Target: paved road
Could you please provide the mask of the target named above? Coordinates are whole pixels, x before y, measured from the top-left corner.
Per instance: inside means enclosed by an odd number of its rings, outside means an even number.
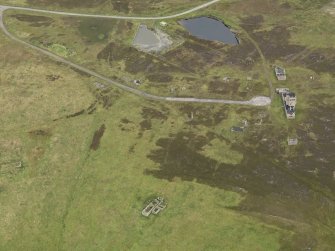
[[[248,101],[239,101],[220,99],[210,99],[179,97],[170,97],[158,96],[150,94],[123,84],[108,78],[100,74],[81,66],[67,60],[48,51],[33,45],[19,39],[11,34],[7,29],[4,24],[3,19],[3,14],[4,10],[13,8],[17,9],[18,7],[0,6],[0,27],[7,36],[13,40],[28,47],[38,51],[44,54],[57,61],[72,67],[78,70],[100,79],[125,91],[129,92],[147,99],[169,102],[181,102],[202,103],[225,104],[252,105],[250,106],[266,106],[271,104],[271,99],[268,97],[259,96],[252,99]],[[214,3],[219,0],[209,2],[205,5],[200,6],[191,10],[178,14],[169,17],[175,17],[186,14],[204,7]],[[54,13],[55,12],[43,11],[41,10],[40,12]],[[29,8],[19,8],[20,9],[29,10]],[[78,16],[84,16],[81,14],[74,14]]]
[[[56,11],[44,10],[32,8],[24,7],[19,7],[0,5],[0,8],[5,9],[11,9],[22,10],[38,12],[43,13],[54,14],[70,16],[89,17],[101,18],[112,19],[117,19],[138,20],[157,20],[170,19],[182,16],[199,10],[207,7],[216,3],[220,1],[221,0],[213,0],[183,12],[177,14],[159,17],[138,17],[126,16],[108,15],[86,14],[75,13]]]

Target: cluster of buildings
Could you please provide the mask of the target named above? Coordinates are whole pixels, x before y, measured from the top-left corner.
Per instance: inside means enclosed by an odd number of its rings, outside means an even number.
[[[295,118],[296,108],[295,110],[297,99],[295,93],[291,92],[288,88],[277,88],[276,91],[280,96],[281,94],[281,99],[282,99],[286,116],[289,119],[293,119]]]
[[[166,203],[165,203],[163,198],[161,197],[157,197],[157,198],[153,200],[143,209],[142,214],[143,216],[148,217],[152,214],[156,215],[160,213],[160,212],[166,208]]]
[[[296,115],[296,107],[297,99],[296,94],[292,92],[287,88],[277,88],[276,91],[281,97],[284,107],[285,112],[287,119],[294,119]],[[283,81],[287,79],[285,69],[277,66],[275,68],[275,72],[276,76],[279,81]]]
[[[287,119],[295,119],[296,114],[296,110],[297,98],[295,93],[290,91],[288,88],[277,88],[276,91],[281,97],[284,107],[284,109]],[[285,69],[277,66],[275,68],[275,73],[278,81],[285,81],[287,78]],[[293,146],[298,144],[298,139],[296,138],[288,138],[287,142],[289,146]]]

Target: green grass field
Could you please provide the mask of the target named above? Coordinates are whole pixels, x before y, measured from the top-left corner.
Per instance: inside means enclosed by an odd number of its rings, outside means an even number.
[[[275,97],[270,108],[240,106],[161,103],[146,100],[106,85],[103,89],[98,89],[95,83],[100,81],[49,59],[12,41],[0,33],[0,125],[0,250],[237,250],[253,251],[284,250],[332,250],[335,245],[335,181],[333,175],[335,126],[334,122],[335,102],[333,65],[335,56],[335,47],[328,39],[335,35],[334,29],[328,25],[335,19],[318,7],[319,0],[309,4],[302,1],[273,1],[250,0],[235,2],[231,4],[221,3],[201,12],[222,17],[249,38],[249,42],[259,47],[266,58],[266,71],[272,72],[271,65],[282,64],[288,72],[288,82],[279,83],[270,75],[274,87],[289,87],[298,97],[297,118],[293,121],[286,121],[279,97]],[[114,34],[120,34],[128,42],[126,32],[118,32],[129,26],[130,34],[137,26],[118,21],[106,22],[83,19],[48,17],[35,17],[34,22],[26,21],[24,13],[11,11],[6,14],[6,22],[10,31],[19,37],[93,69],[101,67],[100,72],[118,72],[118,65],[96,64],[97,54],[110,43],[115,41]],[[160,215],[144,218],[141,212],[147,201],[156,196],[163,196],[169,205]],[[240,65],[221,69],[241,79],[245,77]],[[260,59],[249,72],[258,72],[260,81],[265,81],[263,64]],[[249,122],[243,134],[231,132],[231,126],[241,126],[245,119]],[[299,137],[299,146],[287,147],[287,137]],[[73,27],[60,36],[60,27],[66,24]],[[121,50],[122,63],[126,65],[128,54]],[[216,69],[210,71],[210,75],[222,74]],[[171,31],[178,31],[177,25],[172,25]],[[12,15],[20,14],[21,21]],[[252,17],[245,11],[253,11]],[[233,92],[224,95],[238,95]]]
[[[1,45],[6,60],[1,75],[1,103],[3,114],[0,121],[3,126],[1,138],[2,158],[23,162],[23,169],[1,173],[1,184],[1,250],[97,250],[110,249],[153,250],[162,247],[173,250],[197,249],[218,250],[250,250],[278,250],[280,238],[286,235],[290,236],[290,232],[264,224],[259,221],[230,210],[229,207],[237,206],[244,197],[237,193],[177,179],[172,182],[162,180],[142,174],[146,169],[156,169],[157,165],[145,157],[155,146],[156,139],[182,130],[185,118],[176,112],[174,106],[166,106],[172,113],[164,123],[154,118],[152,122],[152,130],[142,131],[139,124],[142,118],[141,111],[145,106],[153,109],[163,104],[157,104],[111,89],[113,105],[107,110],[98,105],[96,113],[67,118],[67,116],[89,107],[96,97],[90,85],[95,79],[85,78],[62,66],[58,66],[46,59],[2,39]],[[146,219],[139,215],[147,198],[157,194],[164,196],[168,202],[168,209],[159,216]],[[100,147],[97,151],[89,150],[94,131],[102,124],[106,124],[106,131],[102,139]],[[119,126],[124,118],[134,122],[124,130]],[[58,73],[61,77],[55,81],[47,81],[45,76]],[[44,65],[38,64],[43,59]]]

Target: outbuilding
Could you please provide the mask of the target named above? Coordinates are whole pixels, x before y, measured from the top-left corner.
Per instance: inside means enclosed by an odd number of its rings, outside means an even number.
[[[286,70],[283,68],[276,66],[275,68],[275,72],[276,76],[279,81],[285,81],[287,79],[286,74]]]

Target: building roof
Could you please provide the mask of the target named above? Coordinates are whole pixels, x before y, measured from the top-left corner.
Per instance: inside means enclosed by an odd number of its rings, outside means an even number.
[[[277,67],[276,65],[275,70],[276,74],[279,75],[285,75],[286,73],[285,69],[280,67]]]
[[[287,96],[294,98],[295,97],[296,97],[295,93],[291,92],[287,92],[282,94],[286,97]]]
[[[243,132],[243,128],[235,126],[234,125],[231,129],[232,132]]]

